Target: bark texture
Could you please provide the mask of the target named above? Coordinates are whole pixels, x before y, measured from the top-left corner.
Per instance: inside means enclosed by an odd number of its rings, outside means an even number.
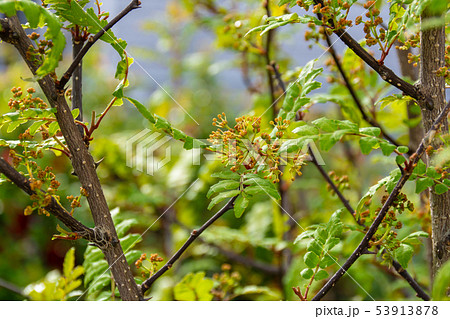
[[[443,26],[426,29],[421,31],[421,53],[420,76],[420,90],[428,99],[432,101],[432,109],[427,108],[425,105],[421,104],[422,114],[422,120],[425,130],[429,130],[434,121],[446,104],[445,87],[445,79],[441,76],[437,76],[436,72],[440,67],[444,66],[445,46],[445,30]],[[432,269],[432,276],[434,276],[443,263],[449,259],[450,255],[450,221],[449,217],[450,207],[450,192],[438,196],[431,188],[430,190],[430,204],[432,223],[432,252],[433,256]],[[445,119],[441,128],[442,133],[448,133],[448,121]],[[421,17],[422,24],[430,15],[426,10]],[[431,143],[435,149],[440,146],[438,138]],[[427,160],[429,165],[431,160],[428,156]]]
[[[55,80],[48,75],[38,82],[51,106],[57,109],[56,117],[67,145],[72,155],[72,163],[74,170],[80,181],[81,185],[88,193],[87,199],[95,225],[96,233],[102,234],[103,240],[99,247],[103,252],[109,265],[122,299],[127,300],[138,300],[143,299],[123,253],[100,182],[95,170],[96,166],[75,122],[65,98],[65,91],[56,89]],[[39,66],[35,62],[28,60],[26,54],[27,50],[32,43],[25,33],[17,17],[1,19],[2,29],[0,33],[1,39],[15,46],[34,75]]]

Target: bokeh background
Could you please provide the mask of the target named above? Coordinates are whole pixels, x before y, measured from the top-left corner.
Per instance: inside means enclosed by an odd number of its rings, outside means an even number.
[[[141,9],[132,12],[113,28],[114,33],[128,42],[127,54],[135,59],[129,74],[130,86],[126,89],[127,95],[139,100],[155,113],[168,119],[173,125],[198,138],[207,138],[213,128],[211,121],[218,113],[225,112],[230,119],[246,114],[260,115],[270,106],[264,57],[252,48],[243,49],[243,36],[249,29],[261,23],[265,12],[261,0],[217,1],[172,0],[150,1],[143,0]],[[233,273],[236,287],[261,287],[234,298],[250,300],[297,299],[291,287],[304,285],[307,280],[300,278],[307,243],[294,244],[294,239],[309,225],[324,222],[342,205],[330,191],[313,166],[306,166],[301,177],[291,184],[287,193],[287,210],[302,228],[290,220],[271,199],[261,196],[239,220],[229,213],[204,233],[203,240],[195,243],[178,264],[157,282],[151,292],[154,300],[173,300],[173,288],[186,274],[202,271],[210,278],[215,274]],[[130,232],[144,235],[137,249],[148,254],[157,253],[166,260],[188,237],[190,229],[201,224],[211,216],[206,195],[210,185],[217,181],[210,174],[221,169],[220,161],[202,161],[201,165],[192,165],[189,152],[184,151],[180,143],[171,140],[171,161],[152,176],[126,166],[125,144],[128,139],[149,126],[131,104],[112,108],[90,147],[95,159],[105,158],[98,170],[110,207],[124,219],[137,219]],[[50,240],[57,232],[55,218],[36,215],[24,216],[23,210],[30,202],[26,195],[11,184],[1,183],[0,191],[0,300],[24,300],[23,296],[3,287],[7,285],[21,289],[34,282],[40,282],[51,270],[62,269],[63,259],[69,248],[76,247],[76,264],[82,264],[86,246],[85,241]],[[345,276],[327,298],[342,300],[371,300],[364,290],[370,293],[376,300],[415,299],[413,291],[386,265],[381,265],[371,256],[363,256],[349,272],[363,289]],[[315,58],[319,58],[317,65],[326,67],[319,80],[324,84],[315,94],[334,94],[344,99],[350,99],[342,84],[328,81],[334,73],[325,65],[329,57],[323,48],[304,38],[306,27],[296,23],[277,30],[273,50],[273,58],[278,63],[283,74],[288,74]],[[361,156],[352,141],[345,141],[323,156],[327,170],[348,176],[350,187],[345,194],[355,206],[369,187],[395,167],[394,161],[375,152],[368,156]],[[119,59],[116,52],[105,43],[98,43],[84,59],[83,102],[87,121],[93,109],[99,114],[112,98],[111,94],[118,83],[114,78],[115,67]],[[7,113],[11,87],[36,87],[35,83],[24,81],[31,75],[10,45],[2,43],[0,47],[0,112]],[[77,178],[71,175],[70,162],[64,157],[49,152],[43,161],[52,167],[62,185],[60,189],[63,204],[67,206],[66,196],[80,193]],[[406,116],[405,106],[385,110],[379,120],[396,138],[407,143],[408,127],[401,122]],[[391,90],[367,69],[364,81],[365,91],[360,91],[364,103],[372,104]],[[425,241],[408,269],[425,287],[429,282]],[[288,253],[291,260],[283,277],[251,267],[237,258],[236,254],[277,268]],[[332,103],[316,103],[307,115],[307,121],[325,115],[336,118],[349,116]],[[336,252],[341,262],[350,254],[363,235],[352,232],[337,246]],[[416,211],[404,218],[405,232],[427,229],[428,225],[417,217],[420,212]],[[114,16],[126,5],[127,1],[109,0],[104,2],[103,9]],[[86,202],[75,211],[75,216],[88,225],[93,225]],[[350,68],[360,63],[337,42],[336,49]],[[70,62],[71,54],[69,46],[57,72],[60,76]],[[385,63],[398,72],[397,57],[393,52]],[[363,39],[362,28],[354,27],[349,32],[357,39]],[[0,138],[15,139],[18,133],[9,134],[2,128]],[[364,9],[356,4],[351,12],[351,18],[359,15]],[[273,114],[266,112],[263,117],[266,127]],[[353,224],[350,216],[343,215],[345,224]],[[7,156],[8,150],[0,148],[1,156]],[[273,5],[274,15],[283,13]],[[249,40],[259,43],[255,33]],[[411,199],[418,204],[419,197],[412,195]],[[316,283],[313,290],[321,285]]]

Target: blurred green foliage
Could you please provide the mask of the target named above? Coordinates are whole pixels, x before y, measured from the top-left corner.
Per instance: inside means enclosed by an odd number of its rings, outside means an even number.
[[[154,284],[150,293],[154,300],[298,300],[291,287],[310,285],[310,296],[320,288],[328,276],[336,271],[362,239],[363,233],[313,166],[305,163],[301,176],[291,181],[289,173],[283,176],[283,207],[264,193],[255,194],[235,216],[229,212],[208,229],[189,249],[178,263]],[[143,22],[142,30],[159,38],[156,46],[148,48],[143,38],[138,45],[129,41],[129,55],[138,61],[164,66],[170,76],[151,93],[142,80],[150,70],[139,71],[136,62],[130,72],[130,84],[124,96],[136,96],[151,113],[166,118],[172,126],[199,139],[205,139],[213,129],[211,118],[224,111],[230,119],[247,114],[262,117],[261,129],[270,132],[273,128],[269,123],[275,115],[266,83],[265,35],[254,32],[244,37],[248,31],[265,23],[262,17],[267,13],[259,0],[221,2],[209,0],[166,1],[165,13]],[[183,143],[171,139],[171,161],[150,176],[126,165],[126,141],[152,124],[130,103],[125,100],[123,105],[113,106],[94,136],[90,149],[96,160],[104,158],[97,171],[101,181],[129,263],[138,277],[141,272],[133,265],[142,253],[157,254],[167,260],[185,242],[190,230],[202,224],[211,217],[209,195],[211,187],[220,181],[212,173],[224,170],[220,161],[201,160],[200,165],[192,165],[192,152],[183,149]],[[373,212],[381,203],[387,181],[365,197],[368,189],[397,168],[392,148],[380,142],[379,133],[367,128],[347,90],[325,55],[318,58],[312,78],[299,77],[306,68],[296,63],[295,52],[287,52],[282,41],[301,37],[298,27],[288,24],[299,17],[296,13],[290,17],[268,20],[293,29],[288,32],[277,30],[270,53],[282,72],[282,80],[294,84],[277,104],[281,116],[293,120],[303,105],[305,126],[299,126],[297,132],[310,130],[319,136],[326,170],[334,172],[335,182],[346,181],[341,190],[353,206]],[[12,184],[2,183],[0,197],[0,255],[0,277],[25,290],[29,297],[36,300],[72,299],[74,290],[89,290],[81,297],[88,300],[104,300],[116,298],[117,292],[100,250],[81,241],[71,242],[50,239],[57,231],[55,218],[34,215],[24,216],[23,211],[32,201]],[[374,254],[361,257],[326,298],[340,300],[416,300],[415,294],[406,282],[399,277],[386,261]],[[343,66],[352,76],[352,82],[364,105],[370,105],[379,122],[403,143],[408,143],[407,99],[400,97],[385,98],[391,88],[348,50],[342,52]],[[397,236],[404,239],[413,233],[420,232],[411,244],[405,242],[396,256],[404,267],[425,287],[430,287],[427,250],[428,239],[417,239],[430,233],[430,218],[411,182],[403,190],[416,208],[397,216],[403,226]],[[83,61],[85,119],[94,111],[99,115],[108,104],[118,84],[113,75],[116,62],[123,61],[124,57],[111,58],[105,44],[97,44]],[[8,113],[12,87],[37,87],[35,83],[23,81],[30,74],[11,46],[2,43],[0,49],[2,68],[0,75],[0,113]],[[43,166],[51,166],[61,184],[59,192],[63,205],[70,207],[67,195],[79,196],[78,180],[71,174],[70,161],[62,155],[49,152],[38,162]],[[93,226],[86,201],[82,198],[81,205],[73,215],[88,226]],[[276,1],[269,1],[272,16],[288,14],[290,1],[282,1],[286,6],[278,6]],[[0,287],[0,300],[20,300],[24,297]],[[9,134],[4,126],[0,132],[1,139],[17,139],[24,126]],[[349,136],[333,134],[343,123],[352,124]],[[59,77],[70,63],[68,51],[56,72]],[[318,93],[309,93],[319,87],[311,81],[316,77],[321,83],[330,82]],[[252,264],[270,265],[279,271],[276,275]],[[242,77],[242,83],[226,83],[228,71],[233,79]],[[84,268],[84,287],[77,282]],[[158,150],[157,160],[165,158],[165,151]],[[0,148],[1,156],[8,157],[8,149]],[[211,41],[201,41],[197,38],[206,34]],[[352,135],[365,134],[363,142]],[[307,91],[308,97],[298,95],[303,90]],[[234,255],[246,257],[244,261]]]

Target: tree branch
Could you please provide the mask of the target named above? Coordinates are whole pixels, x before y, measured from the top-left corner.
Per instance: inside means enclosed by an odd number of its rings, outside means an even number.
[[[325,33],[326,40],[328,47],[328,51],[331,55],[338,69],[338,70],[342,77],[348,90],[360,112],[364,120],[371,125],[380,129],[382,134],[384,138],[396,146],[400,146],[400,144],[384,130],[384,128],[374,119],[368,116],[363,106],[352,85],[344,70],[340,61],[334,49],[330,40],[329,36]],[[408,150],[408,155],[412,156],[412,150]]]
[[[173,265],[181,256],[194,241],[210,226],[218,219],[225,214],[228,210],[232,209],[237,196],[235,196],[228,201],[226,205],[221,208],[217,213],[206,222],[197,230],[194,229],[191,233],[190,236],[180,249],[167,261],[167,263],[141,285],[141,292],[143,296],[148,289],[149,289],[155,281],[173,266]]]
[[[447,116],[450,109],[450,101],[442,111],[435,121],[431,128],[422,140],[417,150],[410,158],[406,165],[406,169],[402,171],[402,175],[372,224],[359,245],[343,265],[312,299],[313,300],[321,300],[336,283],[358,259],[368,247],[369,241],[371,240],[392,204],[399,194],[402,188],[411,175],[414,168],[425,151],[425,149],[431,142],[438,131],[442,123]]]
[[[311,159],[313,163],[330,186],[350,213],[358,224],[362,227],[364,225],[356,219],[356,213],[348,201],[343,195],[322,167],[317,161],[313,153],[310,148]],[[393,260],[392,264],[400,276],[404,278],[416,292],[418,297],[422,298],[422,299],[427,301],[431,299],[423,289],[412,277],[406,270],[401,267],[399,263],[395,260]]]
[[[276,105],[275,91],[273,77],[272,79],[272,74],[270,69],[271,61],[270,54],[272,43],[273,35],[275,31],[274,29],[267,31],[267,35],[265,49],[266,69],[268,80],[268,85],[269,87],[272,106],[274,116],[277,114]],[[266,11],[267,17],[270,17],[271,15],[270,5],[269,0],[263,0],[263,5]]]
[[[96,242],[95,238],[96,238],[95,230],[87,227],[77,220],[57,201],[52,197],[52,202],[44,208],[58,219],[72,231],[76,233],[81,237],[89,241]],[[7,161],[0,157],[0,171],[18,187],[24,191],[29,195],[33,195],[37,193],[30,188],[30,183],[26,177],[22,175],[10,165]]]
[[[83,117],[82,94],[82,59],[78,64],[73,73],[72,86],[72,109],[79,109],[79,114],[76,120],[83,123]],[[72,34],[73,49],[72,47],[73,58],[75,59],[76,57],[82,49],[84,43],[78,33],[80,32],[78,27],[71,32],[76,32]],[[79,125],[80,134],[84,135],[83,126]]]
[[[29,296],[25,294],[23,289],[11,283],[0,278],[0,287],[2,287],[19,295],[29,300],[30,298]]]
[[[347,33],[347,30],[332,30],[339,38],[342,41],[359,57],[368,65],[381,76],[382,79],[395,87],[400,90],[405,94],[419,101],[424,101],[425,98],[418,88],[402,79],[398,76],[390,69],[382,63],[380,63],[354,39]],[[324,5],[322,0],[314,0],[315,4],[321,4],[323,8]],[[334,24],[332,20],[328,21],[330,27],[334,28]],[[433,107],[432,106],[428,100],[429,107]],[[320,19],[323,17],[319,14]]]
[[[198,236],[197,240],[215,249],[222,255],[231,260],[248,267],[259,270],[265,273],[272,275],[279,275],[280,271],[278,267],[273,265],[262,262],[237,253],[231,250],[228,250],[215,243],[209,242]],[[177,220],[174,222],[184,229],[188,231],[188,227]]]
[[[56,118],[71,154],[72,165],[81,185],[88,193],[87,199],[95,225],[105,239],[100,247],[105,256],[118,287],[122,300],[141,300],[141,295],[129,266],[126,262],[123,251],[118,239],[116,231],[100,182],[95,170],[96,165],[79,131],[65,98],[64,91],[57,89],[55,81],[48,75],[38,81],[51,107],[56,108]],[[14,16],[6,19],[0,19],[2,30],[0,34],[1,39],[15,46],[34,75],[39,65],[34,61],[27,59],[26,52],[32,43],[23,29],[17,17]]]
[[[72,63],[62,77],[56,88],[62,91],[81,61],[92,46],[110,29],[126,15],[130,12],[135,9],[140,8],[141,2],[138,0],[132,0],[126,8],[124,9],[96,34],[90,37],[87,42],[83,47],[78,53],[74,59]]]

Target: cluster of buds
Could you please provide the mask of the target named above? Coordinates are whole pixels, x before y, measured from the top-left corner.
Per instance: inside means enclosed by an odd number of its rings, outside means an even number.
[[[26,52],[26,56],[27,60],[40,63],[43,59],[43,56],[48,53],[48,49],[49,51],[54,45],[52,41],[44,39],[45,40],[39,40],[40,36],[41,35],[35,32],[33,32],[27,37],[35,43],[36,47],[33,45],[31,43]]]
[[[163,258],[158,256],[158,254],[151,254],[149,258],[148,259],[147,254],[143,253],[140,257],[135,263],[136,268],[138,269],[142,269],[141,274],[142,278],[148,278],[152,276],[158,269],[158,265],[163,261]],[[146,259],[150,265],[148,268],[144,263]]]
[[[33,94],[36,92],[34,88],[28,88],[27,91],[28,94],[24,95],[21,87],[14,87],[10,90],[13,94],[13,98],[9,99],[8,105],[10,108],[18,111],[22,111],[33,108],[42,109],[47,109],[48,105],[42,99],[38,97],[33,97]]]
[[[81,207],[81,201],[80,203],[81,196],[76,196],[70,195],[66,197],[71,203],[71,210],[70,215],[73,215],[74,211],[77,207]]]
[[[44,170],[39,166],[35,160],[43,156],[42,151],[29,150],[25,148],[21,155],[14,150],[9,150],[9,156],[12,160],[14,166],[17,167],[21,165],[25,167],[27,172],[30,189],[36,193],[30,196],[30,198],[33,202],[32,206],[27,206],[24,211],[24,215],[30,215],[33,211],[37,210],[39,214],[43,214],[49,217],[49,213],[44,208],[51,203],[52,198],[59,200],[59,198],[56,194],[60,186],[60,182],[56,180],[56,176],[52,171],[53,168],[47,166]]]
[[[295,153],[297,154],[280,154],[279,150],[283,142],[281,139],[286,133],[291,123],[289,120],[283,120],[280,116],[269,123],[274,126],[273,132],[275,138],[267,133],[261,131],[261,118],[253,116],[243,116],[236,119],[236,124],[231,128],[225,114],[221,113],[218,117],[213,119],[213,125],[220,129],[211,133],[208,140],[212,144],[208,149],[213,152],[217,153],[222,162],[226,166],[230,166],[230,170],[235,172],[242,168],[248,172],[257,173],[263,171],[266,178],[270,179],[274,183],[280,182],[280,178],[283,174],[280,165],[285,165],[289,166],[289,171],[293,176],[301,174],[300,170],[308,154]]]
[[[234,291],[240,284],[242,277],[239,273],[235,271],[231,272],[231,265],[227,264],[223,264],[221,268],[222,273],[217,273],[213,275],[213,279],[217,284],[215,288],[211,291],[215,298],[219,300],[225,301],[230,300],[234,297]]]
[[[333,171],[330,171],[328,174],[331,179],[332,179],[339,190],[342,191],[348,189],[350,189],[349,179],[347,175],[339,176]],[[334,191],[328,183],[327,185],[327,190],[333,194],[334,194]]]
[[[236,119],[236,123],[233,128],[229,126],[225,113],[222,113],[213,119],[213,125],[220,128],[216,131],[212,132],[209,136],[208,141],[212,143],[211,150],[219,154],[224,165],[232,165],[231,170],[233,171],[237,171],[241,165],[246,165],[247,170],[253,167],[256,163],[256,159],[249,156],[249,150],[259,150],[259,143],[255,143],[261,130],[260,127],[261,121],[260,117],[244,116]]]
[[[352,21],[347,19],[348,13],[349,13],[350,5],[348,2],[340,0],[335,1],[331,0],[324,0],[323,3],[319,3],[315,5],[313,9],[313,13],[317,14],[321,14],[322,20],[323,25],[328,27],[327,32],[331,34],[335,30],[344,30],[348,27],[351,27],[353,23]],[[339,20],[336,17],[339,15],[336,13],[344,11],[347,13],[345,15],[340,17]],[[309,6],[302,6],[306,9],[307,7],[309,10]],[[333,25],[330,25],[330,21],[333,21]]]
[[[369,20],[365,21],[363,30],[365,34],[366,43],[368,46],[372,46],[376,44],[380,41],[384,41],[386,36],[386,30],[381,27],[377,32],[377,27],[381,25],[383,22],[379,9],[374,6],[375,1],[369,1],[364,4],[364,7],[367,11],[365,15]],[[363,23],[363,18],[359,15],[355,20],[355,25],[359,25],[359,24]]]

